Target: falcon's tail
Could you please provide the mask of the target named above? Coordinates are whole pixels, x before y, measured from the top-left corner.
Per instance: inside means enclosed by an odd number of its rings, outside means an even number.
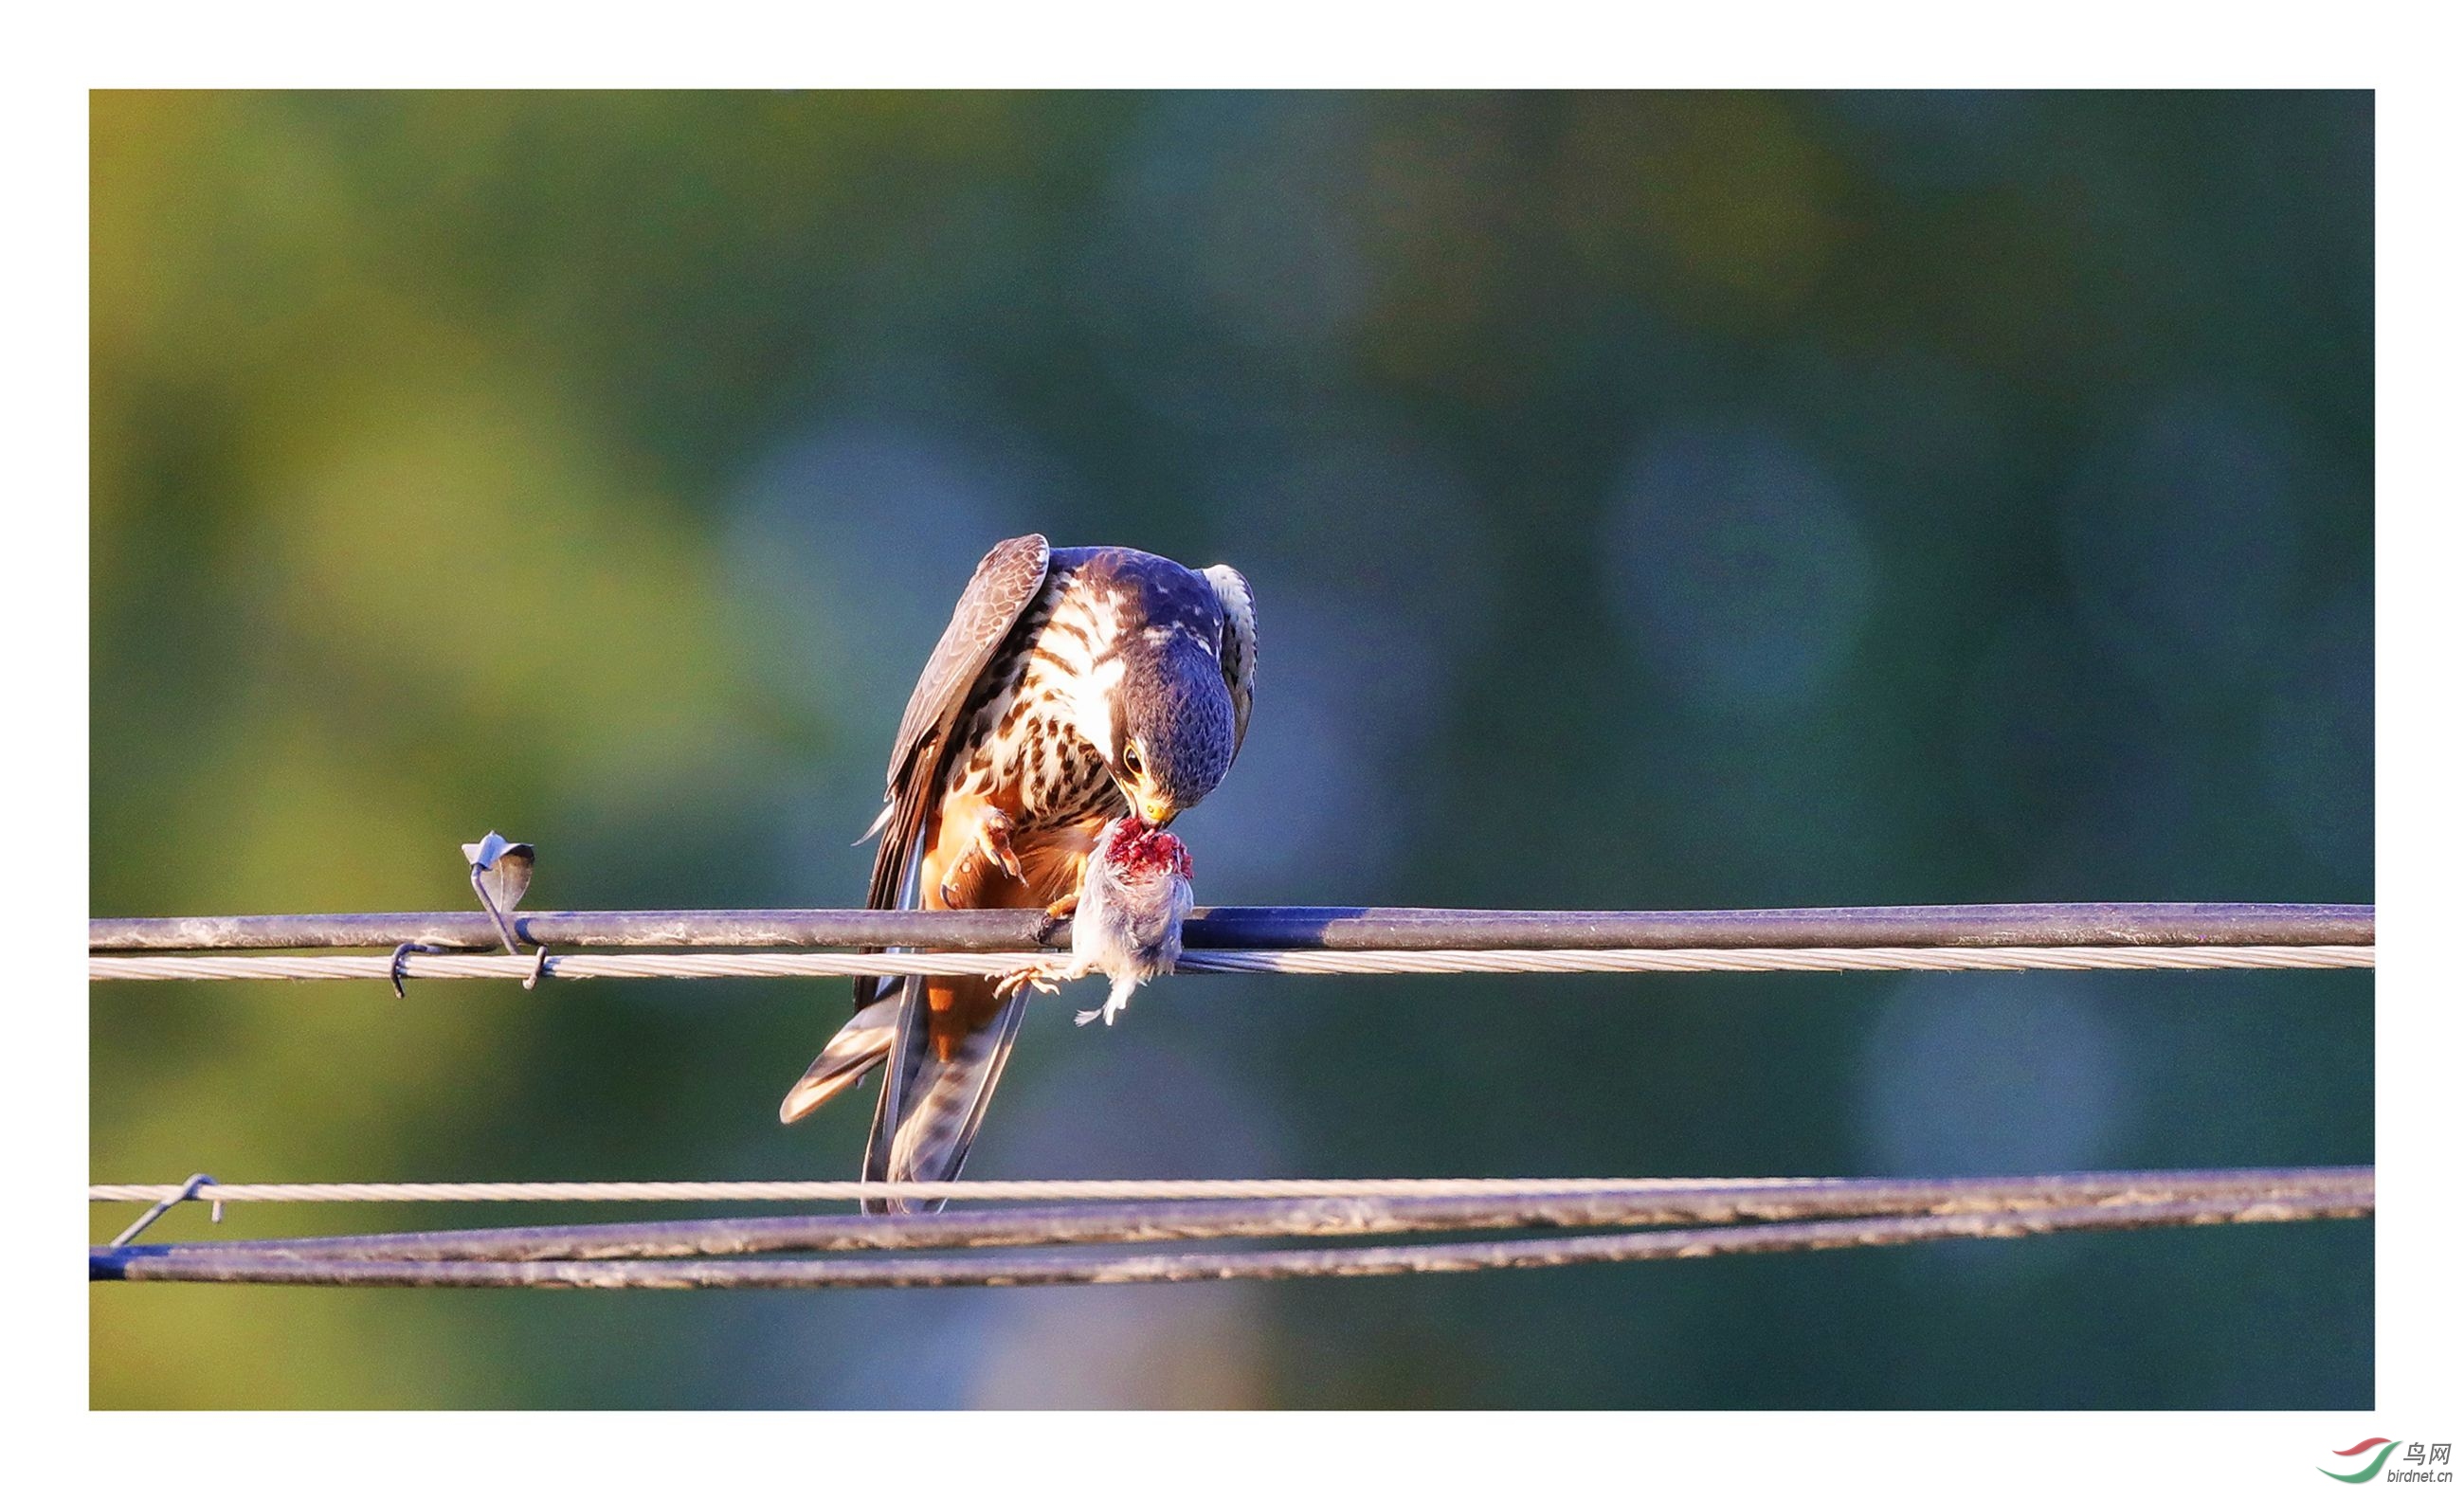
[[[858,1082],[891,1053],[895,1034],[899,999],[894,994],[861,1008],[833,1037],[782,1101],[779,1111],[781,1123],[793,1123]]]
[[[957,1178],[1014,1043],[1027,1003],[1024,991],[995,1007],[992,981],[969,978],[932,982],[951,988],[947,1005],[932,1006],[923,979],[906,980],[898,994],[867,1008],[867,1015],[886,1004],[898,1007],[887,1073],[867,1149],[863,1177],[866,1181],[946,1181]],[[945,1205],[942,1200],[897,1199],[866,1200],[862,1206],[867,1213],[933,1212]],[[973,1026],[934,1026],[935,1019],[980,1014],[986,1019]]]

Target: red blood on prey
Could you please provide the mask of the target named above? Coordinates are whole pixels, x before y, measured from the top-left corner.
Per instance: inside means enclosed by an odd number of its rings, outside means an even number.
[[[1124,878],[1151,878],[1170,871],[1186,880],[1193,877],[1194,866],[1184,842],[1163,829],[1133,824],[1122,829],[1110,844],[1110,863]]]

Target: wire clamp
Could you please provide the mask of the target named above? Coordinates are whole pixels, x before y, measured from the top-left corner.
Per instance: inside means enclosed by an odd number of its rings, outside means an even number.
[[[462,846],[465,856],[470,862],[472,887],[495,925],[508,954],[520,957],[520,951],[509,914],[517,907],[531,881],[537,852],[531,844],[510,842],[493,829],[481,842]],[[531,970],[521,982],[526,991],[535,989],[542,978],[548,977],[546,946],[542,944],[534,952]]]
[[[179,1202],[195,1199],[199,1188],[206,1185],[217,1185],[215,1177],[199,1172],[188,1177],[178,1190],[154,1203],[108,1244],[113,1248],[124,1247],[135,1240],[137,1236]],[[212,1222],[219,1224],[223,1219],[224,1204],[218,1200],[210,1203]]]
[[[481,842],[461,846],[469,864],[471,885],[494,922],[508,953],[518,957],[520,952],[513,925],[507,914],[517,907],[530,882],[537,855],[534,847],[525,843],[513,843],[492,829]]]
[[[390,957],[388,975],[397,1000],[406,998],[405,984],[407,976],[405,965],[406,958],[412,953],[435,954],[444,951],[434,945],[414,941],[406,941],[396,946]]]

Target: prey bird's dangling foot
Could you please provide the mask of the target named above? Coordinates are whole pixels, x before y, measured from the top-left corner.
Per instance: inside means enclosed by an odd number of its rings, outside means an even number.
[[[1129,997],[1127,991],[1116,988],[1101,1007],[1075,1012],[1075,1024],[1082,1027],[1090,1024],[1100,1017],[1107,1026],[1113,1025],[1118,1014],[1125,1010]]]
[[[999,976],[995,982],[995,993],[1002,999],[1014,997],[1028,986],[1045,993],[1057,993],[1061,983],[1083,977],[1089,970],[1072,960],[1033,960]]]

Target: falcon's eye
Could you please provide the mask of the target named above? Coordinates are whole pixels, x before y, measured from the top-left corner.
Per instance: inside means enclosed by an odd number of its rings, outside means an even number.
[[[1122,765],[1125,772],[1133,778],[1142,777],[1144,773],[1143,760],[1137,747],[1133,744],[1123,751]]]

